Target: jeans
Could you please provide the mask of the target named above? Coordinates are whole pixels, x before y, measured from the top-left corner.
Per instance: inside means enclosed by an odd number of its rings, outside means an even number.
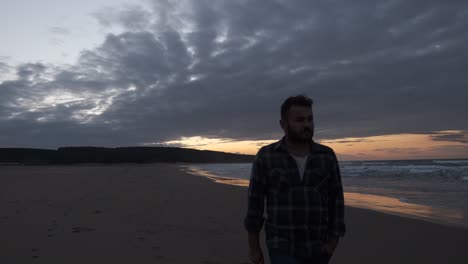
[[[268,250],[271,264],[328,264],[332,256],[325,252],[322,252],[320,255],[308,257],[299,257],[290,255],[287,247],[281,248],[283,247],[277,248],[268,247]]]

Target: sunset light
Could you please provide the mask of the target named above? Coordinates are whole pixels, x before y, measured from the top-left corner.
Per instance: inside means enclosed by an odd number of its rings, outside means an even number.
[[[433,134],[405,134],[387,135],[355,138],[351,137],[332,140],[317,140],[317,142],[330,147],[334,149],[337,155],[340,160],[387,160],[404,159],[459,158],[468,158],[468,149],[464,143],[452,140],[446,135],[461,135],[460,137],[466,136],[463,131],[455,130],[448,130],[446,131],[438,131]],[[224,138],[210,138],[196,136],[192,137],[184,137],[178,140],[167,141],[162,144],[169,146],[178,146],[203,150],[210,150],[235,153],[255,155],[260,147],[278,141],[276,140],[246,140],[240,141]]]

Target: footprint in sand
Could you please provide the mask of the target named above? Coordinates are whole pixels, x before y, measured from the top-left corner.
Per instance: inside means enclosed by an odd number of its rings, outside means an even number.
[[[39,250],[38,248],[32,248],[31,252],[32,250],[32,252],[38,254],[36,252],[40,251]],[[32,258],[36,259],[36,258],[40,257],[37,255],[33,255]]]
[[[73,233],[88,232],[97,230],[93,228],[81,227],[73,227],[72,230]]]
[[[48,233],[49,231],[48,237],[51,237],[55,235],[53,232],[57,229],[57,223],[56,219],[53,219],[51,224],[49,228],[48,229]]]

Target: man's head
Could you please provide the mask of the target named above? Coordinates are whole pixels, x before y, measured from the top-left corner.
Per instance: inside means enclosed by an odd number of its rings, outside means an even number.
[[[296,143],[303,143],[310,142],[314,134],[314,125],[312,109],[313,100],[303,95],[298,95],[296,96],[292,96],[286,99],[281,106],[281,117],[280,124],[285,133],[289,140]]]

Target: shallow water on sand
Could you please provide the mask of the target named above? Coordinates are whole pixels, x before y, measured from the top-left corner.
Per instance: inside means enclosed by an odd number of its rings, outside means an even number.
[[[468,160],[417,160],[413,161],[354,161],[340,162],[340,168],[345,194],[345,201],[346,205],[363,208],[446,224],[460,226],[468,228]],[[237,164],[180,164],[179,167],[185,171],[193,174],[208,177],[217,182],[242,186],[248,186],[251,168],[251,163],[239,163]]]

